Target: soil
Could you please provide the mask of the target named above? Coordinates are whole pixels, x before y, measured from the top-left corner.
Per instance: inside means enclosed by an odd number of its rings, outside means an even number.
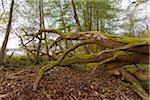
[[[17,74],[12,74],[16,72],[15,71],[5,70],[5,75],[2,76],[7,76],[2,80],[1,78],[0,89],[0,100],[142,100],[133,90],[128,87],[121,81],[119,77],[115,76],[109,75],[105,73],[94,78],[89,75],[89,71],[85,71],[77,69],[75,69],[67,67],[56,67],[45,74],[43,78],[40,82],[38,88],[36,92],[32,91],[33,83],[35,80],[35,75],[36,71],[30,68]]]

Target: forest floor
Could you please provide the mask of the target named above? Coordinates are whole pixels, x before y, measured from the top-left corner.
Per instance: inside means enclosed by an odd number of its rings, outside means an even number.
[[[118,77],[109,75],[107,74],[103,74],[96,78],[92,78],[89,74],[89,71],[86,71],[72,68],[64,67],[56,67],[45,74],[43,78],[40,82],[38,88],[36,92],[32,91],[33,83],[35,80],[35,73],[38,69],[34,70],[31,68],[29,68],[23,71],[18,72],[20,71],[5,70],[5,76],[3,72],[1,70],[0,74],[1,74],[0,78],[6,76],[5,78],[1,79],[0,88],[0,100],[141,100],[141,98],[131,89],[124,84],[123,83]]]

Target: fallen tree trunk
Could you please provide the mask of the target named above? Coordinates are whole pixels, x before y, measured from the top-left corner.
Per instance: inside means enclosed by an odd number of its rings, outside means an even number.
[[[133,80],[143,79],[147,79],[147,74],[146,77],[140,77],[137,79],[133,77],[131,73],[127,73],[122,67],[125,65],[136,64],[149,64],[149,52],[150,38],[138,38],[124,37],[120,37],[112,35],[106,33],[96,32],[76,32],[78,33],[70,32],[66,32],[66,33],[59,30],[51,29],[40,29],[38,33],[30,35],[31,36],[35,38],[42,33],[53,33],[58,35],[59,36],[50,46],[50,51],[57,44],[58,44],[64,40],[71,41],[75,40],[78,41],[74,43],[72,47],[68,47],[67,51],[66,48],[61,48],[62,51],[58,50],[58,51],[63,53],[61,54],[60,54],[56,57],[50,61],[39,70],[36,75],[36,79],[34,84],[33,86],[33,90],[36,91],[39,82],[42,78],[44,73],[53,68],[57,66],[71,66],[75,64],[80,64],[97,63],[97,65],[94,69],[94,73],[97,73],[98,70],[101,70],[101,66],[106,65],[104,66],[106,70],[109,70],[120,69],[115,72],[116,75],[122,75],[128,81],[134,85]],[[89,47],[92,45],[96,45],[101,47],[104,49],[94,48],[93,49],[98,49],[96,53],[90,52],[83,54],[76,54],[75,51],[77,51],[82,47],[87,46],[90,50],[93,47]],[[146,93],[140,94],[142,93],[137,92],[141,97],[145,99],[148,97]],[[141,75],[138,73],[133,74],[136,76]],[[143,91],[141,86],[140,92]],[[71,56],[69,54],[71,53],[74,52]],[[51,51],[54,52],[55,54],[55,51]],[[127,77],[129,76],[130,78]],[[133,87],[136,88],[138,87]]]

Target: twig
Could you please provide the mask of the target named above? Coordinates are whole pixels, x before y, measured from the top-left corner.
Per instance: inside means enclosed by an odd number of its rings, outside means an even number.
[[[8,93],[0,95],[0,99],[10,96],[10,95],[19,91],[23,89],[21,88],[22,89],[18,89]]]
[[[122,95],[125,100],[130,100],[128,97],[117,88],[115,87],[120,94]]]

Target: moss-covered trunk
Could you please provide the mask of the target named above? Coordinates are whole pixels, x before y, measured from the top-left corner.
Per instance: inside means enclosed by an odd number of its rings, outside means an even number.
[[[32,90],[36,90],[38,86],[39,81],[42,79],[44,73],[53,68],[57,66],[59,67],[68,66],[72,66],[76,64],[84,64],[86,68],[86,64],[95,63],[95,67],[91,71],[92,74],[99,73],[102,68],[103,68],[111,74],[118,75],[122,75],[127,80],[129,80],[129,83],[134,86],[134,80],[139,78],[134,77],[140,73],[135,73],[124,74],[122,73],[126,73],[126,69],[125,65],[147,64],[149,64],[149,52],[150,38],[140,38],[126,37],[122,37],[111,35],[106,33],[98,32],[91,32],[93,31],[87,32],[79,32],[75,33],[71,32],[63,32],[59,30],[51,29],[40,29],[39,33],[32,35],[35,37],[41,33],[48,32],[57,34],[59,37],[55,42],[50,45],[50,52],[54,45],[60,46],[62,40],[73,41],[77,41],[72,43],[74,45],[68,47],[67,49],[62,47],[59,48],[57,52],[53,51],[54,55],[55,55],[55,59],[48,62],[39,70],[36,76],[36,79]],[[79,50],[85,46],[86,46],[89,52],[88,55],[86,52],[84,53]],[[141,93],[137,92],[144,100],[148,96],[145,91],[144,94],[139,94]],[[97,51],[96,53],[91,51]],[[144,76],[141,78],[145,77],[149,77],[147,76]],[[142,89],[141,85],[139,85],[141,89]],[[92,49],[96,49],[97,50],[92,50]],[[147,72],[142,71],[145,73]],[[79,51],[78,52],[78,53],[75,52]],[[146,75],[148,74],[143,74]]]

